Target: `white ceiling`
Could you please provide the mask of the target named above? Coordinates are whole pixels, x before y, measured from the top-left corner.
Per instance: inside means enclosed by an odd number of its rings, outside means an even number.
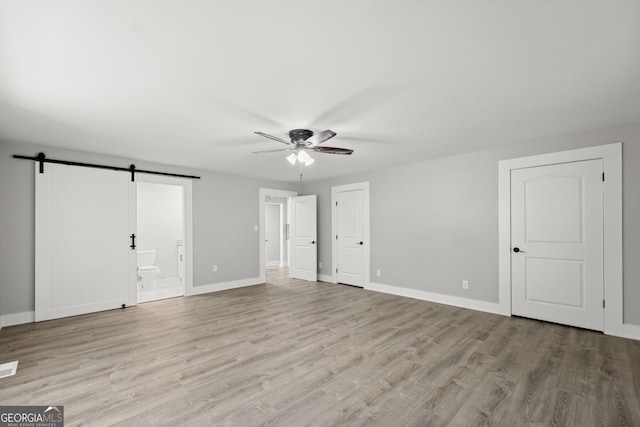
[[[285,161],[286,153],[250,154],[254,151],[281,148],[279,143],[252,134],[256,130],[284,137],[292,128],[331,129],[339,135],[323,145],[355,149],[352,157],[312,153],[317,162],[304,170],[305,180],[320,179],[559,134],[595,129],[640,121],[640,2],[636,0],[479,1],[373,0],[274,0],[266,1],[144,0],[44,1],[0,0],[0,140],[33,143],[284,181],[298,180],[298,170]]]

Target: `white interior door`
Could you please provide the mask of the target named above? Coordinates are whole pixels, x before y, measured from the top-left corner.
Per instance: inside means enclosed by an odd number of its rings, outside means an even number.
[[[369,243],[364,241],[364,193],[362,189],[357,190],[343,191],[336,193],[336,237],[338,250],[337,259],[337,282],[362,287],[364,286],[364,245]]]
[[[511,176],[512,308],[513,314],[602,331],[604,326],[603,294],[603,214],[602,159],[591,160],[514,170]]]
[[[121,307],[122,304],[136,305],[136,250],[132,249],[130,235],[135,232],[136,198],[136,185],[130,181],[130,174],[114,171],[46,163],[44,173],[40,175],[36,167],[36,229],[35,320],[39,321],[82,314]]]
[[[317,206],[316,195],[310,195],[290,198],[291,214],[291,238],[292,246],[290,255],[291,259],[290,274],[291,277],[311,281],[317,281]]]

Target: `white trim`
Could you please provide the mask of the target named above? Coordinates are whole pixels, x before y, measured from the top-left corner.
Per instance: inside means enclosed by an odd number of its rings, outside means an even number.
[[[604,193],[604,295],[606,302],[604,325],[604,334],[631,337],[640,337],[640,326],[624,324],[623,317],[623,286],[622,195],[622,143],[610,144],[500,161],[498,167],[499,195],[499,305],[506,315],[511,315],[511,245],[510,241],[511,223],[510,207],[511,201],[510,177],[512,170],[543,165],[598,159],[602,159],[605,174]]]
[[[8,314],[0,316],[0,326],[2,327],[11,326],[35,322],[35,311],[28,311],[26,312]]]
[[[233,281],[217,283],[193,287],[188,295],[190,296],[225,290],[233,289],[250,286],[262,284],[265,282],[257,277],[256,278],[242,279]]]
[[[1,364],[0,365],[0,371],[10,370],[9,371],[9,373],[5,375],[0,376],[0,378],[4,378],[15,375],[17,371],[18,363],[17,359],[16,361],[9,362]]]
[[[363,282],[365,285],[370,282],[370,250],[371,246],[370,229],[370,190],[369,181],[358,183],[331,187],[331,230],[332,252],[331,283],[337,283],[336,269],[338,248],[337,241],[334,237],[337,232],[336,200],[338,192],[361,190],[363,191],[363,207],[364,243],[363,247],[364,253]]]
[[[281,266],[281,262],[278,260],[274,260],[276,261],[270,261],[266,262],[266,266],[269,267],[277,266]]]
[[[284,216],[283,211],[284,205],[280,203],[278,203],[279,207],[279,236],[280,250],[280,254],[279,255],[280,259],[279,266],[280,264],[281,266],[284,261]]]
[[[605,333],[609,335],[616,336],[629,339],[640,340],[640,326],[629,324],[623,324],[621,328],[618,330],[611,332],[606,331]]]
[[[333,277],[334,276],[322,274],[318,274],[318,280],[322,282],[335,283]]]
[[[190,295],[194,287],[193,282],[194,273],[193,275],[193,184],[192,179],[158,175],[142,174],[136,174],[136,182],[143,182],[176,185],[183,186],[183,225],[184,229],[183,236],[184,240],[185,272],[184,282],[185,288],[185,295]],[[137,207],[136,209],[136,217],[137,215]]]
[[[259,275],[260,283],[264,283],[266,280],[266,258],[264,241],[265,239],[265,203],[266,205],[265,196],[283,197],[288,198],[297,196],[298,193],[294,191],[290,191],[264,188],[259,188],[259,231],[258,235],[259,243]],[[290,257],[291,253],[289,249],[288,253],[288,257]]]
[[[371,282],[363,289],[383,293],[423,300],[462,308],[469,309],[503,315],[505,314],[500,304],[496,303],[459,297],[402,287],[393,286]]]

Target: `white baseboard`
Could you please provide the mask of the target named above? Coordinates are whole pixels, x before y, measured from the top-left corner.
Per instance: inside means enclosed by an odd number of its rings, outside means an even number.
[[[277,261],[266,261],[266,266],[269,267],[276,266],[280,266],[281,264],[279,260],[275,260]]]
[[[187,291],[186,295],[190,296],[219,291],[238,288],[243,287],[256,285],[264,283],[259,277],[254,278],[244,279],[239,280],[205,285],[199,286],[195,286]]]
[[[502,315],[509,316],[509,313],[505,313],[499,303],[495,303],[441,294],[401,287],[393,286],[372,282],[364,286],[364,289],[374,291],[428,301],[443,304]]]
[[[29,311],[27,312],[17,313],[4,315],[0,316],[0,327],[10,326],[36,322],[35,321],[35,311]]]
[[[318,274],[318,280],[323,282],[334,283],[332,275]]]
[[[609,331],[605,330],[605,334],[609,335],[636,340],[640,340],[640,326],[636,325],[628,324],[622,324],[620,328],[614,331]]]

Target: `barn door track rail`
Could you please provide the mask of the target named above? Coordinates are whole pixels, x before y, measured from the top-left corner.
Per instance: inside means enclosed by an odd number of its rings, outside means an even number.
[[[199,176],[179,174],[138,169],[132,164],[128,167],[121,167],[79,162],[60,160],[46,158],[45,153],[41,152],[35,157],[19,155],[13,155],[13,157],[17,159],[32,160],[39,163],[39,173],[44,173],[44,163],[53,163],[73,166],[77,166],[111,170],[129,172],[131,175],[131,181],[135,182],[135,173],[141,173],[158,175],[176,177],[194,179],[200,179]]]

